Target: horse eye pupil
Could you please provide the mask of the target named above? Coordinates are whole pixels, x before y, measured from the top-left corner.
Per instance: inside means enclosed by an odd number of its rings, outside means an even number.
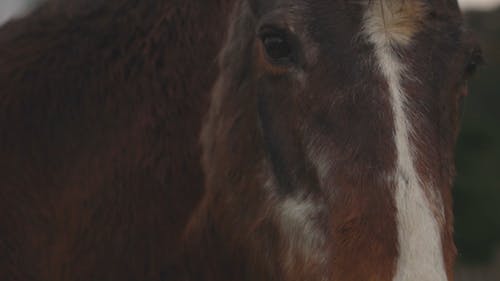
[[[477,48],[473,50],[471,54],[468,62],[465,69],[465,74],[469,76],[470,76],[474,75],[477,70],[484,62],[484,61],[481,49]]]
[[[470,61],[466,68],[466,73],[470,75],[472,75],[476,72],[477,68],[477,63],[473,61],[471,63]]]
[[[291,55],[291,48],[287,41],[283,38],[279,36],[269,36],[264,38],[264,40],[263,40],[267,55],[272,59],[277,60],[281,60],[290,59]]]

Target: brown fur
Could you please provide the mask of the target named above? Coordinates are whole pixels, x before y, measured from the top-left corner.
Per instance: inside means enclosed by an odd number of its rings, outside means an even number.
[[[386,84],[373,59],[373,46],[359,38],[364,8],[370,1],[293,0],[283,1],[251,0],[229,1],[65,0],[49,2],[29,17],[6,24],[0,30],[0,280],[45,281],[76,280],[166,280],[186,281],[273,280],[392,281],[398,252],[393,183],[386,180],[395,165],[395,145],[392,140],[393,123]],[[457,95],[464,87],[463,71],[469,46],[460,30],[461,18],[455,1],[444,0],[410,7],[394,30],[417,42],[400,54],[418,79],[405,81],[416,130],[417,168],[421,178],[432,182],[445,203],[443,249],[450,280],[455,255],[450,192],[453,176],[453,148],[458,128]],[[260,24],[277,24],[296,34],[303,54],[294,69],[269,64],[256,34]],[[284,226],[280,207],[288,200],[314,203],[303,224]],[[325,239],[300,240],[309,227]],[[331,161],[323,172],[321,160]],[[310,249],[313,255],[303,254]]]
[[[0,280],[158,280],[167,278],[177,254],[180,234],[192,209],[202,194],[203,177],[199,163],[198,135],[210,88],[217,73],[215,59],[225,34],[226,14],[230,9],[229,1],[187,1],[180,4],[173,1],[144,1],[114,0],[110,1],[72,1],[50,2],[27,18],[5,24],[0,32]]]

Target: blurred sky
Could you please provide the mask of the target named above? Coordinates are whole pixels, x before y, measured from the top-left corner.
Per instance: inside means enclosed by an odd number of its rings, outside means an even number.
[[[29,4],[32,4],[36,2],[40,2],[37,0],[0,0],[0,24],[4,23],[7,20],[12,17],[23,13]]]
[[[497,6],[500,6],[500,0],[459,0],[459,2],[462,8],[467,9],[488,9],[493,8]]]
[[[27,4],[39,1],[40,0],[0,0],[0,24],[4,22],[11,17],[23,12]],[[489,9],[500,5],[500,0],[459,0],[460,3],[463,9]]]

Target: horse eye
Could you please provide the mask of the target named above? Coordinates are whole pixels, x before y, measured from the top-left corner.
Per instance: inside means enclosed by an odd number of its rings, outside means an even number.
[[[263,44],[267,57],[271,60],[271,63],[278,64],[282,64],[286,65],[294,62],[293,48],[291,43],[287,37],[288,37],[284,32],[269,32],[261,34],[261,40]]]
[[[478,68],[484,63],[484,61],[481,49],[477,48],[471,52],[469,59],[465,68],[465,75],[468,77],[472,76],[476,73]]]
[[[472,76],[477,72],[478,64],[476,61],[469,61],[466,66],[465,71],[466,76],[470,77],[471,76]]]

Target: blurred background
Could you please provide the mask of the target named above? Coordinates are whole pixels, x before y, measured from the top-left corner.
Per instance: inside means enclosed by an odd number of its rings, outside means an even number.
[[[475,78],[470,80],[470,94],[465,104],[463,119],[463,125],[457,148],[457,168],[458,174],[454,191],[456,223],[456,239],[459,255],[456,278],[457,281],[500,281],[500,0],[459,0],[460,4],[464,11],[468,28],[474,31],[482,45],[486,63],[479,71]],[[23,16],[43,0],[0,0],[0,25],[12,17]]]
[[[475,77],[469,81],[470,93],[465,103],[461,135],[458,142],[456,159],[458,176],[454,190],[455,210],[455,237],[459,253],[459,265],[457,269],[457,281],[500,281],[500,1],[476,0],[463,1],[463,6],[468,27],[475,33],[482,46],[486,64],[480,69]]]

